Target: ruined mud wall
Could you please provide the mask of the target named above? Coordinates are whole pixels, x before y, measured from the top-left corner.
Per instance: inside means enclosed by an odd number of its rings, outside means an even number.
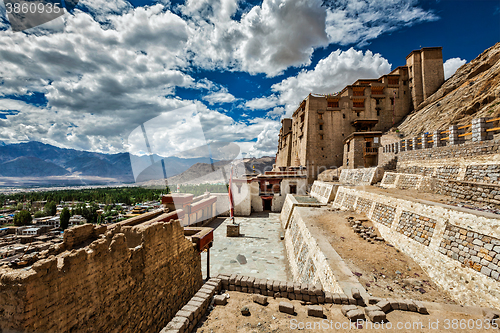
[[[379,230],[385,240],[414,259],[438,285],[449,292],[456,301],[464,305],[476,305],[500,308],[500,221],[492,214],[455,209],[450,206],[438,204],[432,205],[388,196],[356,188],[340,187],[332,207],[354,210],[366,214]]]
[[[196,292],[202,284],[200,257],[190,241],[184,237],[183,230],[178,220],[166,223],[159,222],[150,225],[118,226],[97,237],[90,245],[78,248],[76,243],[97,236],[88,225],[76,230],[68,239],[72,239],[74,248],[38,261],[27,269],[0,268],[0,332],[159,332],[175,314]]]

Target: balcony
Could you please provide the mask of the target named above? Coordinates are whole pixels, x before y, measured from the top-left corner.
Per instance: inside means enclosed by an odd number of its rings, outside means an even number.
[[[366,147],[364,151],[364,155],[366,156],[367,155],[377,155],[378,153],[378,148],[374,147]]]

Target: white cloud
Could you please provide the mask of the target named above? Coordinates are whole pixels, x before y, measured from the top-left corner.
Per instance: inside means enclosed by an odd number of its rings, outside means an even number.
[[[228,92],[227,88],[224,87],[218,91],[212,92],[202,98],[205,100],[211,105],[218,103],[220,104],[225,103],[231,103],[237,100],[233,95]]]
[[[245,102],[244,106],[249,109],[254,110],[267,110],[276,106],[280,103],[278,97],[274,95],[270,95],[272,96],[265,97],[255,98],[246,102]]]
[[[467,60],[456,57],[458,58],[451,58],[446,61],[443,66],[444,66],[444,74],[445,80],[451,77],[455,73],[458,68],[466,63],[466,61]]]
[[[380,0],[339,0],[329,9],[319,0],[263,0],[259,6],[247,5],[242,14],[242,0],[187,0],[185,4],[172,9],[169,1],[159,1],[153,6],[133,8],[126,0],[82,0],[80,6],[89,12],[76,9],[72,15],[66,15],[24,34],[5,30],[0,35],[0,76],[2,80],[0,87],[0,103],[20,112],[0,119],[0,140],[8,142],[36,140],[64,147],[107,152],[123,151],[127,135],[137,126],[166,112],[188,105],[196,104],[198,108],[203,108],[199,102],[182,100],[174,95],[177,87],[207,91],[202,99],[211,104],[238,101],[225,87],[206,79],[195,81],[190,73],[205,69],[245,71],[251,74],[263,73],[269,77],[278,75],[288,68],[307,66],[315,49],[333,42],[341,44],[364,43],[384,32],[387,27],[392,30],[400,26],[435,19],[432,13],[425,12],[412,1],[393,0],[389,2]],[[290,110],[310,92],[333,92],[361,77],[377,77],[391,66],[378,55],[347,50],[334,52],[311,69],[303,71],[294,77],[286,78],[272,87],[274,94],[240,103],[251,110],[267,110],[268,119],[256,118],[246,122],[239,122],[222,113],[205,109],[201,117],[205,132],[211,136],[239,142],[247,152],[257,155],[259,151],[269,153],[275,149],[279,124],[277,119]],[[44,94],[48,105],[39,107],[10,99],[8,95],[25,95],[34,92]],[[0,30],[6,27],[5,10],[0,8]]]
[[[368,79],[373,78],[377,78],[390,72],[391,66],[386,59],[379,54],[374,54],[370,51],[363,52],[352,49],[345,51],[338,50],[333,52],[327,57],[319,61],[314,69],[301,71],[297,76],[290,77],[272,86],[272,90],[278,94],[280,100],[280,104],[286,105],[287,113],[290,115],[304,98],[310,93],[328,94],[337,92],[341,90],[347,85],[354,83],[357,79],[364,78]]]
[[[363,45],[382,34],[393,31],[402,26],[409,26],[421,22],[438,20],[438,17],[432,12],[426,11],[417,6],[418,0],[332,0],[326,2],[328,6],[326,22],[326,29],[330,42],[342,45],[357,44]]]

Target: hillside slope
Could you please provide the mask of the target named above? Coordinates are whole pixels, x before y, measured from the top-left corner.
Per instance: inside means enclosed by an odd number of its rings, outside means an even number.
[[[500,117],[500,42],[485,51],[475,59],[459,68],[454,75],[443,84],[440,89],[425,101],[397,127],[405,137],[411,137],[426,132],[442,129],[448,129],[449,125],[469,124],[473,118],[484,117]]]

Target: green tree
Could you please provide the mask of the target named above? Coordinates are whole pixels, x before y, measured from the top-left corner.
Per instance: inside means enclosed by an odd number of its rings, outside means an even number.
[[[69,225],[70,215],[71,217],[69,209],[66,207],[64,207],[60,215],[60,227],[64,230],[68,228]]]
[[[22,210],[24,208],[22,203],[18,203],[16,207],[17,210]]]
[[[30,213],[26,210],[22,210],[14,215],[14,225],[17,226],[30,225],[32,221],[32,217]]]
[[[44,212],[42,211],[37,211],[36,213],[35,211],[34,217],[36,218],[40,218],[45,216]]]
[[[53,216],[56,214],[57,210],[57,206],[55,202],[53,201],[51,201],[46,204],[44,208],[44,212],[46,216]]]

